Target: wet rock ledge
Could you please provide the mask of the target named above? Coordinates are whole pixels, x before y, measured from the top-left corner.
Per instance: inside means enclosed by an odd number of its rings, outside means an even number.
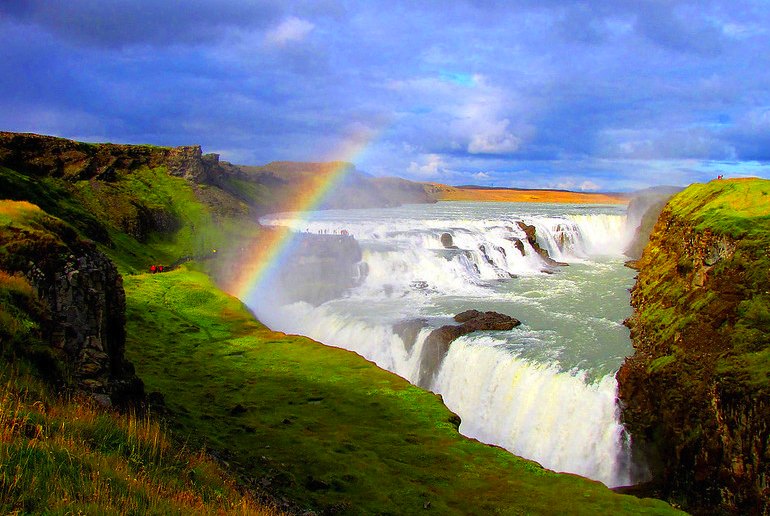
[[[420,359],[420,369],[418,385],[423,388],[430,388],[441,363],[446,355],[452,342],[462,336],[477,331],[508,331],[520,325],[521,321],[507,315],[491,311],[483,312],[476,310],[467,310],[454,316],[454,320],[462,324],[456,325],[444,325],[432,331],[427,338],[422,349]],[[394,332],[402,338],[408,351],[413,347],[420,331],[428,325],[426,319],[414,319],[394,324]]]

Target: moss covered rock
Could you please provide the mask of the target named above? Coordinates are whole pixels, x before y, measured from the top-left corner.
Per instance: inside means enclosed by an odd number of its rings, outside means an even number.
[[[770,415],[770,180],[725,180],[693,185],[671,199],[661,213],[639,262],[640,273],[632,293],[633,315],[628,321],[635,350],[617,373],[624,422],[651,467],[652,473],[664,495],[681,501],[692,509],[721,510],[754,513],[766,512],[770,506],[770,494],[765,480],[770,472],[768,440]]]

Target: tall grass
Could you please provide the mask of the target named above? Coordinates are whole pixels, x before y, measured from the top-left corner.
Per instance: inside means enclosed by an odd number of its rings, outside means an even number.
[[[5,370],[1,375],[3,382],[0,388],[0,514],[55,512],[94,514],[241,514],[272,515],[278,512],[238,489],[235,482],[210,458],[202,451],[195,452],[174,442],[162,424],[147,414],[120,414],[108,411],[86,398],[54,396],[45,385],[26,375]]]

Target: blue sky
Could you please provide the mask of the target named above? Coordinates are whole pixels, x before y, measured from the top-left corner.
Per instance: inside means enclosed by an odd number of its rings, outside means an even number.
[[[3,0],[0,6],[0,130],[36,132],[83,140],[166,145],[198,144],[237,164],[261,164],[276,160],[319,161],[336,157],[349,140],[362,137],[371,142],[353,158],[358,169],[373,174],[458,184],[624,191],[659,184],[683,184],[711,179],[717,175],[770,177],[770,12],[767,1],[594,0],[590,2],[550,0],[383,1],[87,0]]]

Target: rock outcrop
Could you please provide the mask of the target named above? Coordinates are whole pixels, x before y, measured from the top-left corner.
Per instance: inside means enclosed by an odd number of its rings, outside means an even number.
[[[671,197],[683,189],[676,187],[657,187],[636,192],[628,204],[627,213],[627,225],[634,228],[634,234],[623,253],[632,260],[638,260],[641,256],[643,250],[648,241],[655,223],[666,204]]]
[[[35,175],[77,180],[97,179],[105,181],[113,181],[118,173],[135,170],[144,167],[153,168],[166,165],[170,174],[193,180],[200,183],[209,183],[219,164],[219,156],[214,154],[203,155],[200,146],[160,147],[145,145],[99,144],[83,143],[56,137],[25,133],[0,132],[0,164],[8,168]]]
[[[440,239],[442,246],[447,249],[458,249],[458,247],[454,245],[453,237],[449,232],[445,232],[441,234]]]
[[[420,358],[419,386],[428,389],[432,386],[436,374],[453,341],[461,336],[477,331],[508,331],[522,323],[518,320],[507,315],[490,311],[486,312],[480,312],[476,310],[469,310],[456,315],[454,319],[460,325],[445,325],[432,331],[428,336],[423,346]],[[403,325],[404,328],[409,328],[409,325]]]
[[[694,185],[671,199],[659,217],[638,264],[639,274],[630,299],[636,311],[627,322],[636,352],[627,358],[617,375],[622,418],[644,460],[649,464],[656,489],[662,496],[678,501],[693,512],[714,513],[766,514],[770,509],[770,392],[770,364],[767,359],[770,348],[770,221],[770,181],[717,181],[704,185]]]
[[[125,338],[125,296],[121,278],[114,264],[91,243],[81,240],[69,226],[26,203],[4,202],[11,204],[23,204],[28,217],[24,224],[17,223],[1,228],[2,251],[0,255],[0,269],[12,274],[21,273],[26,277],[47,309],[48,319],[43,322],[43,340],[48,343],[56,366],[61,367],[60,378],[54,378],[58,373],[48,371],[54,380],[69,384],[92,394],[102,403],[123,406],[143,401],[143,383],[135,376],[133,366],[124,358]]]
[[[554,260],[550,256],[547,250],[541,247],[537,241],[536,232],[536,226],[526,224],[522,221],[517,221],[517,225],[525,234],[528,242],[531,246],[546,263],[548,265],[552,267],[569,265],[568,264]],[[523,250],[523,244],[521,248],[517,245],[515,246],[521,250]]]

